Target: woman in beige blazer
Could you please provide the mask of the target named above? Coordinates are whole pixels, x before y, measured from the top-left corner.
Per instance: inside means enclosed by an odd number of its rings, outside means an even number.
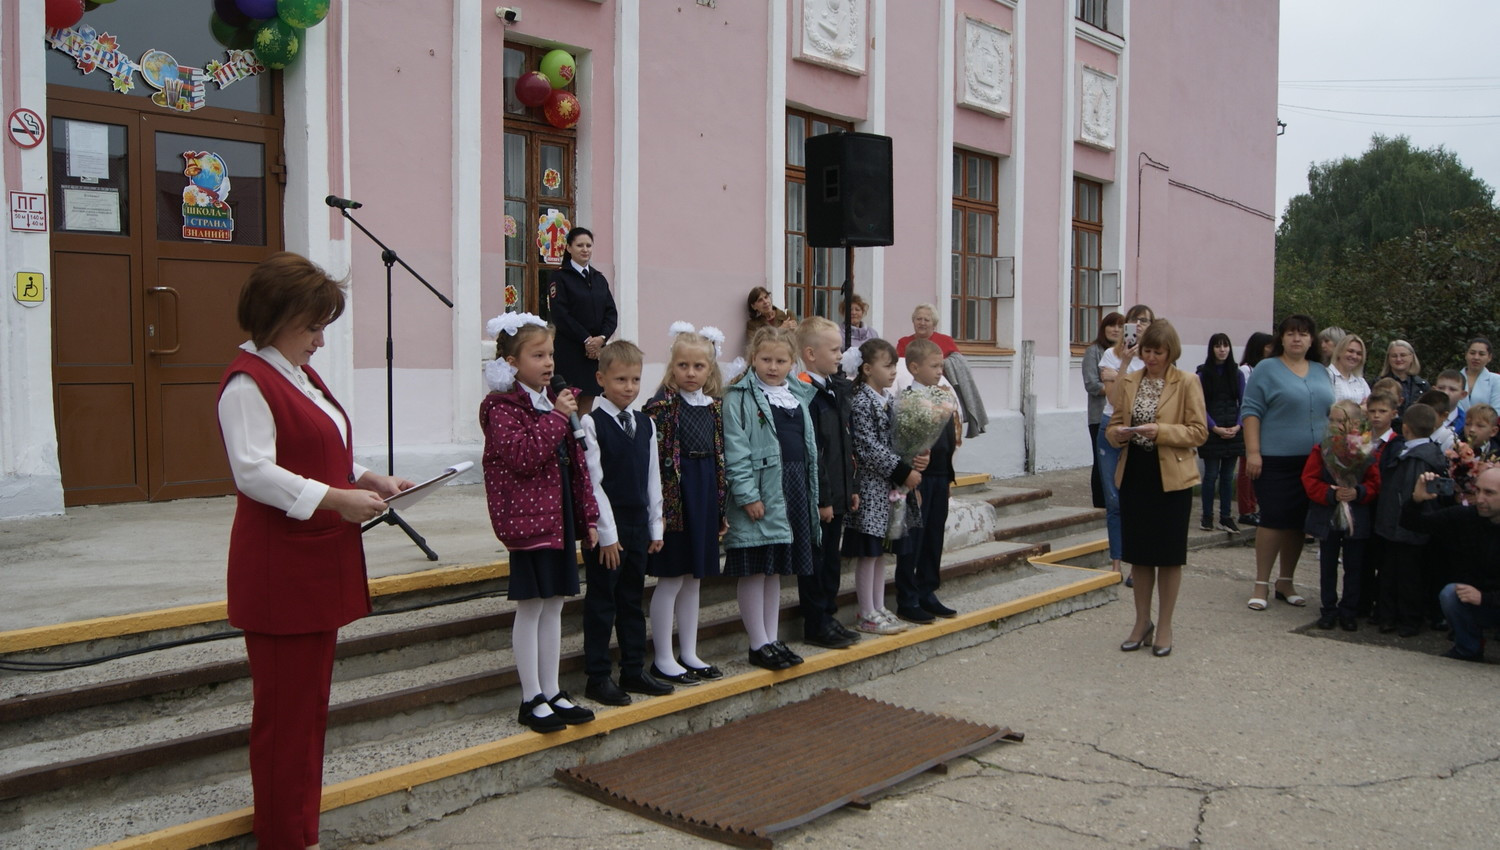
[[[1119,390],[1121,403],[1116,406],[1105,434],[1110,444],[1123,449],[1114,477],[1120,492],[1123,560],[1132,565],[1136,619],[1128,640],[1121,645],[1121,651],[1135,651],[1150,642],[1154,656],[1166,657],[1172,650],[1172,619],[1181,579],[1181,566],[1185,564],[1193,485],[1199,482],[1196,447],[1206,442],[1208,432],[1201,385],[1195,376],[1175,367],[1181,353],[1180,338],[1170,323],[1159,318],[1146,330],[1138,345],[1144,369],[1123,376]],[[1158,623],[1151,623],[1152,593],[1159,587]]]

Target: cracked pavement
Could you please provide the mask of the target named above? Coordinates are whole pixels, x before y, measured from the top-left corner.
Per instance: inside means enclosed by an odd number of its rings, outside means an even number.
[[[870,811],[843,809],[776,836],[778,846],[849,847],[1291,847],[1493,847],[1500,828],[1494,790],[1500,777],[1500,666],[1466,664],[1432,656],[1447,645],[1434,636],[1397,648],[1394,640],[1332,638],[1305,629],[1317,610],[1276,603],[1266,612],[1247,611],[1252,551],[1238,547],[1191,552],[1177,615],[1174,654],[1167,658],[1117,651],[1133,619],[1129,599],[1018,630],[995,641],[936,658],[853,689],[869,697],[1025,732],[1026,742],[997,744],[950,763],[947,775],[924,774],[873,798]],[[380,843],[385,850],[485,850],[510,846],[660,848],[719,846],[551,786],[497,799]],[[1303,553],[1298,587],[1316,598],[1316,552]]]

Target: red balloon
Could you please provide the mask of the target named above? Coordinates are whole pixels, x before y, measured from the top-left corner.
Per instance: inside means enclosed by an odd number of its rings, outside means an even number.
[[[544,114],[549,124],[559,129],[566,129],[574,126],[578,121],[581,115],[581,106],[576,96],[567,91],[555,90],[547,99],[544,106]]]
[[[515,83],[515,95],[517,100],[524,105],[530,107],[536,107],[544,104],[553,91],[550,81],[545,75],[536,71],[522,74]]]
[[[45,23],[48,28],[64,29],[72,26],[80,21],[84,13],[84,0],[46,0],[45,7]]]

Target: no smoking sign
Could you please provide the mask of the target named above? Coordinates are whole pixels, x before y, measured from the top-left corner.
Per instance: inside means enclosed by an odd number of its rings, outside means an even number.
[[[45,125],[42,119],[35,111],[22,107],[12,111],[8,117],[6,124],[7,133],[15,144],[24,149],[29,149],[40,145],[45,136]]]

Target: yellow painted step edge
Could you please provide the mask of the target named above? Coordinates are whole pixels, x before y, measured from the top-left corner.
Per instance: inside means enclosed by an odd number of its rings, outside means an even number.
[[[122,615],[117,615],[0,632],[0,653],[9,653],[199,624],[224,620],[227,616],[227,602],[217,601]],[[502,560],[490,564],[445,567],[370,579],[369,586],[372,597],[469,583],[509,576],[508,561]]]
[[[594,722],[545,735],[527,732],[348,780],[324,788],[320,808],[325,812],[506,761],[576,740],[607,733],[682,710],[898,650],[1118,583],[1120,574],[1077,567],[1090,575],[1067,585],[886,637],[868,636],[848,649],[823,651],[809,656],[804,664],[784,671],[753,671],[623,707],[599,711]],[[253,809],[245,808],[98,846],[95,850],[184,850],[250,833]]]
[[[984,484],[991,480],[991,475],[984,473],[957,473],[950,488],[957,488]]]

